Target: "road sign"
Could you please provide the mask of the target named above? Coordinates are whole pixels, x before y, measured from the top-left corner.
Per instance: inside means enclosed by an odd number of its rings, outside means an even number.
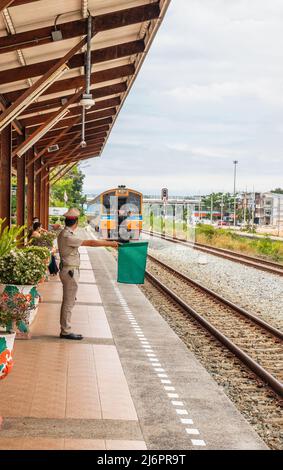
[[[68,210],[68,208],[64,207],[49,207],[49,215],[56,216],[61,216],[67,212]]]

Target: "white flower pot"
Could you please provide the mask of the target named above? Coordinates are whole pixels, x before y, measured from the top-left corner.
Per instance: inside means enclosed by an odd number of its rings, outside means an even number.
[[[0,295],[6,291],[4,290],[6,290],[8,294],[11,288],[16,288],[17,291],[22,294],[26,295],[30,294],[33,288],[36,288],[36,286],[30,285],[24,285],[4,284],[0,284]],[[34,320],[38,312],[39,297],[35,297],[34,300],[34,307],[30,312],[27,326],[30,326],[31,324]],[[26,336],[30,337],[30,335],[23,334],[19,334],[18,330],[17,332],[17,338],[20,337],[26,337]]]
[[[14,345],[15,337],[16,333],[8,333],[1,331],[0,332],[0,379],[4,379],[10,372],[13,366],[12,353]]]

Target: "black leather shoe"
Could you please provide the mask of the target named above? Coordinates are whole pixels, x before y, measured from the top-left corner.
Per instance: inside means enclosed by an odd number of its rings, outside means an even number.
[[[66,339],[77,340],[82,340],[83,338],[84,337],[80,334],[71,333],[67,335],[60,334],[60,338]]]

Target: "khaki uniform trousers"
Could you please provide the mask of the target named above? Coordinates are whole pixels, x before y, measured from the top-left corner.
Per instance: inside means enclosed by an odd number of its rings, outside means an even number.
[[[63,285],[63,299],[61,307],[60,316],[61,334],[66,335],[71,333],[71,323],[72,311],[75,304],[78,287],[80,272],[78,268],[70,268],[66,267],[61,270],[59,274],[61,281]],[[74,274],[72,278],[67,271],[73,271]]]

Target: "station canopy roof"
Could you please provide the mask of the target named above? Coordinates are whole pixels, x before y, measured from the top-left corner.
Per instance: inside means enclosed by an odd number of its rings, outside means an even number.
[[[168,7],[170,0],[10,0],[0,0],[0,105],[2,112],[0,116],[0,132],[11,123],[13,130],[13,163],[32,146],[35,150],[35,158],[40,157],[43,163],[50,168],[59,165],[101,155],[116,118],[135,79]],[[96,103],[86,113],[85,131],[87,146],[83,148],[80,144],[82,139],[82,108],[80,101],[85,90],[85,58],[88,17],[89,13],[92,17],[93,36],[91,43],[91,92]]]

